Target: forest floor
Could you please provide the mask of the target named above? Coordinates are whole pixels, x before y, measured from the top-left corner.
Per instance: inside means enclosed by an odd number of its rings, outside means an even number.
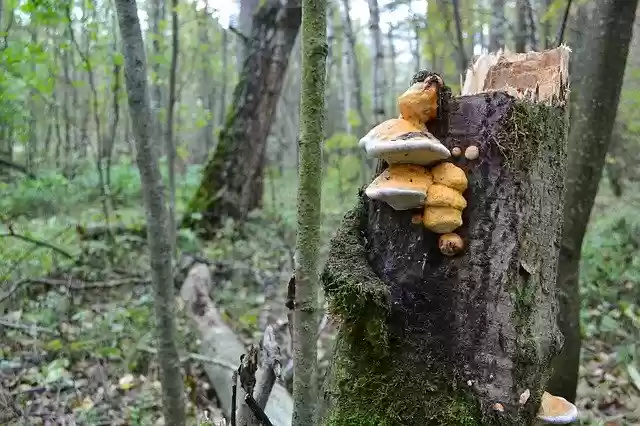
[[[77,215],[14,220],[12,228],[1,229],[0,250],[9,261],[0,273],[22,276],[22,281],[7,281],[0,289],[0,305],[4,305],[0,325],[3,337],[0,345],[0,425],[58,424],[107,425],[160,425],[161,401],[158,367],[154,351],[152,290],[148,280],[148,258],[144,238],[120,235],[112,245],[101,240],[83,241],[75,225],[89,223],[99,216],[99,209],[88,209]],[[585,243],[583,275],[590,280],[583,287],[583,346],[577,402],[584,425],[640,425],[640,376],[639,372],[640,310],[638,306],[640,281],[640,256],[633,240],[625,241],[628,236],[640,236],[640,219],[632,223],[624,213],[638,208],[627,201],[613,208],[610,199],[600,199],[594,213],[595,219]],[[291,226],[272,218],[254,217],[242,232],[236,231],[230,221],[213,243],[203,247],[191,234],[180,235],[182,250],[203,253],[207,258],[216,260],[212,296],[219,311],[246,344],[254,343],[261,337],[260,318],[267,296],[272,305],[283,309],[274,316],[286,320],[284,304],[287,282],[292,270],[294,232]],[[203,361],[189,355],[197,351],[197,337],[181,309],[178,319],[190,424],[216,424],[203,422],[203,417],[215,421],[223,416],[203,368]],[[139,223],[144,219],[140,211],[119,209],[119,220]],[[325,242],[341,215],[334,212],[325,222]],[[321,352],[321,365],[326,366],[326,354]]]

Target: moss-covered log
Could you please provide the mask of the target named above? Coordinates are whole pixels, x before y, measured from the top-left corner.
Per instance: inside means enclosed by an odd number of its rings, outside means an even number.
[[[182,222],[182,227],[199,228],[205,231],[214,231],[225,217],[243,218],[248,212],[260,206],[263,192],[263,175],[266,145],[287,70],[290,55],[298,33],[301,21],[301,9],[300,0],[268,0],[263,2],[254,15],[251,34],[246,38],[247,54],[238,83],[235,88],[232,101],[225,124],[219,135],[216,149],[210,156],[204,168],[199,188],[190,202]]]
[[[556,325],[555,281],[562,222],[566,152],[566,104],[565,69],[552,97],[536,103],[532,99],[548,88],[541,83],[529,96],[520,96],[515,89],[528,87],[523,81],[535,74],[538,82],[550,76],[549,63],[568,53],[548,54],[492,68],[483,90],[504,88],[517,96],[499,90],[451,99],[449,134],[442,141],[448,148],[478,146],[479,157],[471,162],[464,155],[450,159],[467,173],[469,186],[464,195],[469,203],[463,214],[464,225],[457,230],[468,246],[459,256],[445,257],[438,248],[438,235],[411,221],[416,211],[397,211],[360,193],[357,206],[348,213],[332,241],[322,280],[331,311],[341,324],[332,366],[325,383],[324,396],[328,411],[323,414],[323,424],[332,426],[513,425],[532,424],[549,374],[550,359],[561,350],[562,338]]]

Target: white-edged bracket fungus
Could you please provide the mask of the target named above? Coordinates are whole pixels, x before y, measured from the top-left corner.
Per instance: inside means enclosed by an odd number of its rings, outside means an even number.
[[[425,167],[413,164],[391,164],[388,168],[375,179],[371,183],[365,190],[366,195],[372,199],[383,201],[396,210],[405,210],[422,207],[427,196],[427,191],[433,182],[432,175]]]
[[[369,131],[359,142],[359,146],[365,150],[368,157],[381,159],[390,164],[400,163],[422,165],[429,165],[440,160],[449,158],[451,153],[439,140],[428,131],[425,124],[437,117],[438,100],[440,89],[444,84],[440,77],[434,75],[421,82],[415,83],[397,99],[401,117],[384,121]]]
[[[545,391],[542,396],[542,399],[539,410],[537,414],[537,419],[542,422],[548,424],[568,424],[574,422],[578,419],[578,410],[576,406],[565,399],[565,398],[554,396]]]
[[[423,217],[423,225],[434,232],[441,234],[449,233],[462,225],[462,211],[468,205],[462,194],[467,189],[468,181],[465,172],[460,168],[449,162],[444,162],[432,168],[431,172],[433,176],[433,184],[428,190]]]

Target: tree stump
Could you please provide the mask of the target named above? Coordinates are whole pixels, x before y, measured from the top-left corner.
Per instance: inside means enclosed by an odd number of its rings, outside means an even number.
[[[555,280],[562,225],[566,155],[567,47],[537,53],[507,56],[481,74],[472,95],[453,98],[449,104],[449,133],[439,138],[447,148],[460,147],[462,154],[448,160],[465,170],[470,184],[464,194],[469,206],[463,211],[463,226],[456,231],[467,245],[462,253],[453,257],[444,256],[438,248],[438,235],[411,221],[417,211],[396,211],[384,203],[371,200],[361,190],[356,207],[347,213],[332,242],[322,281],[331,312],[340,324],[334,359],[323,390],[327,410],[322,415],[324,425],[419,425],[525,425],[533,423],[549,374],[550,360],[561,350],[562,338],[556,323]],[[477,146],[480,155],[471,161],[463,155],[468,146]]]

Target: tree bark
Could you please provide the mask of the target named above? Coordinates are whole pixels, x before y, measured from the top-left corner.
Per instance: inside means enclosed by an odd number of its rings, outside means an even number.
[[[456,257],[443,257],[438,248],[438,235],[412,223],[413,211],[396,211],[385,204],[368,199],[361,191],[356,207],[348,213],[332,241],[322,280],[331,312],[341,323],[331,370],[325,383],[325,403],[329,410],[323,416],[323,425],[531,425],[547,380],[550,361],[560,349],[563,341],[556,324],[555,280],[562,221],[566,151],[566,50],[561,49],[529,58],[524,65],[517,60],[496,65],[487,76],[488,88],[495,91],[451,99],[450,127],[446,136],[440,138],[448,148],[476,145],[480,152],[478,160],[451,157],[468,175],[469,187],[464,194],[468,204],[463,214],[464,225],[457,231],[466,242],[466,249]],[[534,102],[524,96],[514,97],[517,89],[533,88],[522,83],[528,78],[541,81],[553,81],[554,100]],[[531,396],[522,405],[519,401],[527,389]]]
[[[152,142],[154,134],[152,126],[152,118],[146,74],[147,70],[146,60],[136,1],[132,0],[115,0],[116,7],[124,48],[125,67],[124,67],[129,109],[135,135],[137,154],[136,159],[140,172],[147,222],[149,231],[147,237],[150,249],[152,280],[154,287],[154,301],[158,347],[158,357],[160,366],[163,395],[163,408],[165,424],[180,426],[186,423],[184,396],[184,387],[176,344],[177,333],[174,318],[175,313],[170,238],[170,233],[157,152]]]
[[[315,424],[317,400],[317,366],[318,292],[322,175],[322,143],[324,139],[324,127],[325,115],[324,106],[326,67],[326,61],[328,52],[326,28],[327,0],[302,0],[302,31],[301,35],[302,71],[300,104],[299,181],[297,196],[297,223],[295,281],[296,286],[295,299],[293,310],[293,341],[294,369],[293,386],[294,408],[292,418],[292,426],[306,426]]]
[[[505,47],[505,29],[506,25],[505,14],[505,0],[491,0],[491,14],[492,24],[490,28],[489,43],[489,51],[496,52],[500,49]]]
[[[380,26],[380,14],[377,0],[368,0],[369,14],[369,27],[370,35],[373,40],[374,55],[373,62],[373,112],[375,123],[381,123],[387,116],[385,109],[385,95],[387,87],[385,72],[384,55],[383,38]]]
[[[301,9],[299,0],[289,0],[285,2],[270,0],[262,5],[254,16],[253,28],[249,42],[249,52],[233,96],[233,104],[219,138],[216,150],[204,167],[200,187],[190,202],[182,226],[197,227],[208,233],[215,231],[226,216],[243,220],[248,212],[260,206],[263,192],[263,176],[266,142],[269,135],[288,66],[289,58],[300,27]]]
[[[579,266],[582,242],[600,181],[617,111],[638,0],[621,2],[613,0],[603,0],[596,3],[593,16],[594,28],[587,32],[586,48],[576,51],[575,63],[580,64],[579,90],[572,95],[574,102],[571,117],[571,131],[569,135],[569,159],[567,167],[567,182],[566,209],[564,213],[565,226],[563,234],[557,280],[558,298],[561,307],[558,323],[567,341],[561,355],[553,362],[555,373],[549,385],[549,392],[574,402],[576,395],[581,340],[580,321]]]

